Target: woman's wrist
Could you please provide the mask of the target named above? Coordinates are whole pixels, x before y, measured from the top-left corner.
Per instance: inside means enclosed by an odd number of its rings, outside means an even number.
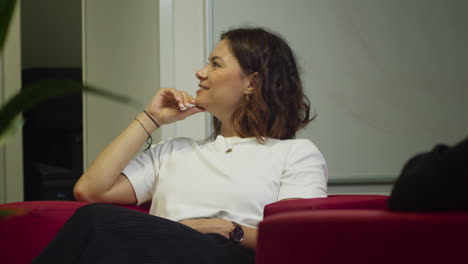
[[[159,122],[157,126],[155,122],[157,120],[153,121],[150,116],[143,111],[135,118],[142,123],[141,124],[146,130],[147,131],[152,134],[152,133],[156,131],[159,127],[158,128]]]
[[[229,239],[229,235],[232,229],[233,225],[230,221],[223,219],[219,218],[215,218],[217,222],[217,228],[216,233],[218,233]]]
[[[150,113],[149,111],[145,110],[143,110],[143,113],[147,115],[146,116],[158,127],[156,128],[160,128],[161,124],[161,122],[157,120],[155,116]]]

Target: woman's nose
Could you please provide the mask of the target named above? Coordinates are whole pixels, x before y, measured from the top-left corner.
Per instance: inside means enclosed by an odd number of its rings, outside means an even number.
[[[196,72],[196,78],[200,79],[198,80],[203,80],[207,78],[206,69],[206,67],[203,68]]]

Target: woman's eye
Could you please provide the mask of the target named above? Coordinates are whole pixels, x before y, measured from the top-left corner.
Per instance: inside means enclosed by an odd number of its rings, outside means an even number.
[[[216,62],[213,62],[213,67],[217,68],[222,66]]]

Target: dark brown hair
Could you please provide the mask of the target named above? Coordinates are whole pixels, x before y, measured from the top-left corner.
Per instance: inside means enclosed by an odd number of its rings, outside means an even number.
[[[264,143],[264,137],[279,139],[289,139],[294,138],[297,131],[307,125],[314,117],[310,118],[310,102],[304,93],[294,54],[287,43],[281,36],[269,32],[261,28],[238,28],[222,33],[221,40],[227,39],[230,50],[237,59],[244,74],[249,75],[257,73],[254,84],[254,91],[250,100],[242,100],[241,104],[232,114],[231,121],[234,128],[240,137],[256,137],[259,142]],[[211,137],[215,137],[221,133],[221,122],[213,116],[213,125],[214,133]]]

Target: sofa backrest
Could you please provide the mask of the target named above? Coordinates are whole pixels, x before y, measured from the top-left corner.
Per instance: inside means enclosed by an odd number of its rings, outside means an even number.
[[[302,199],[281,201],[267,205],[264,209],[264,218],[280,213],[286,212],[315,210],[338,209],[364,209],[387,210],[387,201],[389,197],[384,195],[332,195],[322,198],[318,198]]]

